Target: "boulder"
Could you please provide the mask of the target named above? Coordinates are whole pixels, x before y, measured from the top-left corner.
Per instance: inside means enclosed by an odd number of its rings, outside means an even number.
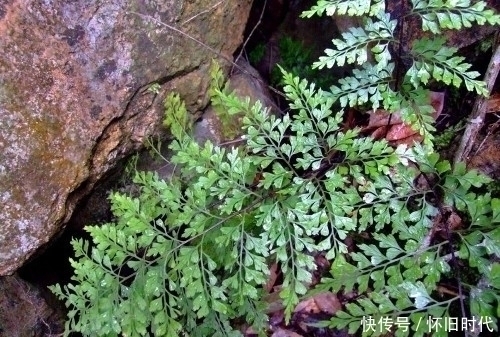
[[[12,273],[39,248],[59,232],[71,215],[75,206],[119,160],[142,145],[144,138],[158,131],[162,117],[162,100],[171,89],[179,92],[191,111],[201,110],[207,102],[208,72],[211,58],[219,56],[229,60],[242,41],[242,35],[252,1],[162,0],[152,2],[113,0],[103,2],[87,1],[53,1],[12,0],[0,2],[0,204],[0,276]],[[158,92],[147,90],[153,82],[160,84]]]

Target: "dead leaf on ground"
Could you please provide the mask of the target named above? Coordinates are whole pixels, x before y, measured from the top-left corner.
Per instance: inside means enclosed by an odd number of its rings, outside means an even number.
[[[279,295],[281,288],[279,285],[274,288],[274,292],[269,293],[264,296],[263,300],[268,303],[268,305],[266,311],[267,314],[271,314],[280,311],[284,309],[283,302]]]
[[[496,129],[495,133],[492,133],[490,137],[486,137],[478,146],[478,150],[474,153],[467,166],[469,170],[470,169],[476,169],[482,173],[487,175],[494,179],[499,180],[500,178],[500,131]]]
[[[279,268],[278,269],[278,265],[276,262],[272,264],[270,268],[270,274],[267,282],[264,288],[269,294],[273,289],[279,276],[281,272]]]
[[[365,132],[369,132],[373,138],[378,139],[384,138],[395,145],[404,144],[412,145],[415,142],[421,142],[423,139],[419,132],[414,130],[408,125],[402,122],[400,115],[396,112],[391,114],[384,110],[380,109],[370,114],[369,124],[361,130]],[[433,117],[435,120],[439,116],[443,109],[444,103],[444,92],[432,92],[431,90],[429,100],[430,100],[430,104],[434,109]]]
[[[315,295],[298,303],[293,313],[304,312],[315,314],[318,313],[325,313],[329,315],[334,315],[342,306],[336,295],[330,292],[324,292]]]

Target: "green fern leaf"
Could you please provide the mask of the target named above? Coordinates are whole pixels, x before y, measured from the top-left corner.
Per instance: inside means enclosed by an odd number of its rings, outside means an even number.
[[[163,124],[168,128],[170,128],[170,130],[175,139],[179,141],[185,138],[186,132],[190,130],[191,126],[189,117],[183,101],[181,101],[180,96],[174,93],[170,93],[165,102],[165,116]]]
[[[339,66],[355,63],[361,65],[368,61],[368,45],[375,56],[376,60],[381,64],[379,68],[386,66],[391,57],[388,48],[389,42],[393,41],[393,35],[396,25],[396,21],[390,19],[390,15],[381,13],[377,17],[378,20],[374,21],[370,18],[367,19],[364,28],[358,27],[352,27],[346,32],[342,34],[342,39],[334,39],[333,43],[337,49],[325,49],[326,56],[321,56],[318,62],[313,63],[313,68],[317,68],[321,69],[324,67],[331,68],[336,64]]]
[[[331,98],[335,101],[339,101],[342,107],[350,106],[352,107],[362,105],[371,102],[372,109],[376,109],[380,106],[380,102],[384,100],[384,96],[390,89],[389,85],[392,81],[392,72],[394,68],[394,64],[390,62],[386,69],[380,70],[366,62],[361,69],[353,69],[353,76],[343,78],[339,80],[340,86],[331,86]]]
[[[493,10],[486,9],[486,2],[482,1],[476,2],[472,6],[470,0],[462,0],[458,1],[452,0],[412,0],[413,6],[412,13],[418,15],[422,20],[422,27],[424,31],[430,31],[435,34],[440,34],[442,29],[460,29],[464,27],[469,28],[475,21],[480,25],[488,24],[495,25],[500,23],[500,15],[496,14]]]
[[[326,15],[331,16],[335,14],[340,15],[359,16],[367,14],[371,16],[375,15],[381,11],[385,11],[385,5],[384,1],[378,0],[369,1],[357,0],[319,0],[311,9],[302,13],[300,17],[305,17],[309,18],[315,15],[322,16],[326,11]]]
[[[467,71],[472,65],[463,62],[464,58],[460,56],[455,56],[458,49],[444,46],[445,42],[445,38],[437,38],[430,40],[425,37],[414,42],[411,52],[414,62],[412,66],[406,74],[412,84],[417,88],[421,83],[426,84],[432,78],[443,82],[448,85],[451,84],[458,88],[463,82],[469,91],[475,90],[480,95],[488,96],[488,91],[484,82],[474,79],[481,75],[475,71]]]

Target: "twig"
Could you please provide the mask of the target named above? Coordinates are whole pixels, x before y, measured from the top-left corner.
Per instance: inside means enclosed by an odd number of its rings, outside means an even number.
[[[222,0],[220,1],[208,9],[196,14],[197,15],[195,15],[181,23],[181,26],[186,24],[187,23],[191,21],[195,18],[201,15],[209,12],[214,9],[214,8],[218,6],[223,2],[226,0]]]
[[[244,42],[238,55],[235,59],[235,62],[236,64],[244,51],[246,46],[253,34],[257,28],[262,22],[263,17],[267,4],[267,0],[265,0],[263,6],[258,22],[256,23],[249,34],[247,38]]]
[[[400,24],[398,36],[400,42],[398,48],[398,53],[397,55],[398,59],[396,63],[396,77],[394,86],[394,90],[399,91],[400,82],[402,78],[401,73],[403,67],[401,54],[402,56],[404,42],[407,42],[406,37],[404,32],[405,30],[405,20],[404,16],[402,20],[398,20],[398,25]],[[391,121],[394,113],[390,113],[385,130],[384,139],[386,139],[391,125]],[[406,3],[404,0],[402,3],[401,13],[406,13]],[[410,26],[411,30],[411,24]]]
[[[241,67],[234,62],[229,58],[213,48],[201,41],[179,29],[172,25],[163,22],[159,20],[152,17],[153,16],[143,14],[136,12],[131,11],[130,13],[138,16],[146,20],[150,20],[159,25],[167,28],[174,31],[187,38],[197,43],[205,48],[211,52],[217,55],[234,66],[243,72],[250,75],[250,74]]]
[[[471,116],[462,138],[458,149],[455,155],[454,162],[455,166],[458,162],[467,161],[473,145],[477,136],[483,125],[486,112],[487,102],[487,98],[483,96],[478,96],[474,104]],[[491,93],[500,69],[500,44],[496,44],[496,48],[488,66],[484,79],[487,87],[488,93]]]
[[[494,114],[499,120],[498,120],[488,127],[488,131],[486,135],[480,144],[477,148],[474,154],[474,155],[478,153],[482,148],[487,139],[498,129],[500,120],[500,116],[499,118],[498,114]]]
[[[136,15],[146,20],[150,20],[158,25],[162,26],[176,32],[185,37],[193,41],[207,49],[207,50],[220,57],[243,73],[253,78],[260,83],[267,87],[271,90],[282,97],[286,95],[282,92],[265,83],[259,78],[252,74],[248,71],[239,65],[234,62],[233,60],[211,47],[205,43],[186,33],[180,29],[172,25],[163,22],[148,15],[147,15],[132,11],[130,11],[127,13]]]

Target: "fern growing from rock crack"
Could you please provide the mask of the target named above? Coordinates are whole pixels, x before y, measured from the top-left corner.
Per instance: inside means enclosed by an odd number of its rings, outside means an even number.
[[[315,267],[313,255],[323,251],[332,262],[331,274],[314,291],[329,290],[357,295],[326,325],[355,332],[382,317],[388,330],[396,323],[407,324],[394,332],[397,336],[422,335],[436,325],[425,317],[445,318],[450,316],[450,308],[459,302],[465,303],[470,317],[496,317],[500,295],[499,240],[500,200],[477,192],[489,179],[460,165],[454,167],[424,146],[392,148],[386,141],[361,136],[358,129],[345,130],[340,126],[344,113],[333,108],[337,100],[343,106],[371,103],[372,107],[382,105],[401,112],[402,117],[422,129],[431,130],[430,109],[424,104],[428,93],[422,86],[431,77],[456,86],[462,84],[484,94],[484,86],[464,62],[440,41],[420,40],[412,49],[413,68],[409,69],[399,91],[393,88],[393,65],[388,44],[394,43],[395,22],[379,11],[384,2],[348,1],[320,1],[306,16],[324,12],[357,15],[371,15],[364,29],[350,29],[315,66],[328,67],[341,63],[366,62],[365,48],[371,48],[376,64],[365,65],[327,92],[284,71],[284,92],[290,104],[290,112],[278,118],[258,103],[253,105],[224,90],[221,70],[214,67],[211,94],[213,103],[222,107],[230,114],[243,113],[243,147],[221,147],[208,142],[199,145],[192,137],[189,114],[178,95],[170,94],[165,101],[165,124],[173,135],[171,163],[177,166],[176,174],[166,180],[151,172],[137,172],[133,181],[141,188],[137,196],[114,193],[110,196],[114,223],[85,227],[93,240],[72,240],[75,256],[71,261],[74,272],[71,283],[65,286],[55,285],[50,288],[69,309],[65,335],[75,330],[86,336],[240,336],[237,321],[244,320],[263,336],[266,329],[264,290],[271,263],[278,263],[283,273],[280,295],[288,321],[300,298],[307,295]],[[443,15],[465,13],[461,23],[499,20],[497,16],[481,9],[471,12],[468,2],[429,2],[428,11],[419,11],[422,1],[414,1],[414,13],[443,28],[450,28]],[[445,281],[453,277],[452,265],[476,269],[482,280],[459,285],[460,292],[447,289]],[[367,329],[365,335],[381,335],[384,331]],[[453,228],[448,225],[459,217],[464,223]],[[435,335],[446,335],[446,329],[440,327]],[[489,326],[497,330],[495,320]]]

